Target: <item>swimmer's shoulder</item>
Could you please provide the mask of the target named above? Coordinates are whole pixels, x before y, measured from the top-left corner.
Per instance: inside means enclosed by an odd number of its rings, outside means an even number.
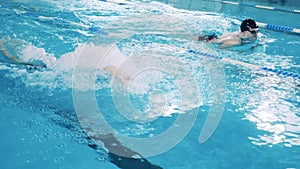
[[[220,36],[220,39],[225,38],[237,38],[242,36],[241,33],[242,32],[228,32],[230,33],[225,33],[221,35],[223,36]]]

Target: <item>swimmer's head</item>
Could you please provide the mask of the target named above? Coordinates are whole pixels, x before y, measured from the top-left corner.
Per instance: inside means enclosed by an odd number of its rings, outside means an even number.
[[[247,31],[251,31],[253,29],[259,28],[258,27],[255,21],[251,19],[245,19],[242,23],[240,27],[241,31],[242,32]]]

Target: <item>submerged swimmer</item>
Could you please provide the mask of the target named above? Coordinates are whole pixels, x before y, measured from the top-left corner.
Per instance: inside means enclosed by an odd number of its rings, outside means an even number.
[[[120,168],[125,169],[164,169],[159,166],[152,163],[141,154],[127,147],[121,143],[113,133],[102,134],[92,130],[94,128],[86,128],[86,130],[93,132],[93,136],[87,136],[86,138],[88,142],[88,146],[92,148],[97,151],[99,151],[99,148],[107,150],[108,158],[109,161],[114,164]],[[46,65],[44,66],[34,63],[25,62],[20,59],[15,53],[12,54],[7,48],[5,44],[0,38],[0,53],[10,61],[9,63],[18,64],[29,66],[37,67],[42,68],[40,67],[47,69]],[[117,67],[111,66],[107,66],[105,67],[101,67],[100,69],[106,72],[110,72],[114,76],[126,84],[130,81],[130,77],[126,74],[122,73]],[[103,143],[103,147],[101,147],[94,141],[99,141]],[[89,116],[85,117],[81,116],[81,120],[88,120]],[[63,118],[68,118],[69,116],[64,114]],[[73,126],[70,128],[75,128],[78,126]],[[78,118],[73,118],[76,120]],[[71,124],[77,124],[77,120],[76,123]],[[80,130],[76,131],[77,132]]]
[[[39,60],[26,60],[22,59],[22,56],[18,56],[21,54],[17,52],[14,52],[15,48],[11,48],[11,44],[15,46],[20,45],[19,43],[24,46],[23,41],[17,41],[19,40],[14,41],[9,38],[5,38],[1,39],[0,37],[0,56],[5,56],[1,58],[0,57],[0,62],[2,62],[12,64],[30,66],[29,69],[36,69],[40,70],[40,68],[42,69],[46,69],[48,68],[46,64]],[[112,61],[107,55],[106,59],[108,63],[112,62],[115,62],[115,64],[109,64],[97,67],[100,69],[111,74],[114,77],[122,82],[122,83],[127,85],[131,79],[131,76],[126,74],[126,72],[124,72],[118,69],[118,64],[122,63],[122,61],[126,58],[120,53],[113,53],[112,57],[115,59]],[[96,50],[93,52],[98,52],[103,49],[100,46],[99,48],[95,47],[91,47],[91,51]],[[92,58],[88,58],[92,61],[98,59]],[[93,56],[97,57],[98,55],[97,54],[93,55]],[[95,65],[93,64],[91,63],[91,65]],[[26,43],[25,46],[27,45]],[[32,48],[35,49],[37,48]]]
[[[257,35],[259,30],[257,25],[255,21],[251,19],[245,19],[240,26],[240,32],[236,32],[224,34],[223,35],[219,37],[215,34],[209,35],[200,36],[198,37],[198,41],[204,41],[214,43],[221,44],[220,48],[226,48],[243,44],[252,43],[256,41],[257,39]]]

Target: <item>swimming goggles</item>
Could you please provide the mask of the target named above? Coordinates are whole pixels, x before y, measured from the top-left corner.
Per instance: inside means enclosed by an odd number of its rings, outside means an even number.
[[[258,29],[256,30],[250,30],[249,32],[252,34],[256,34],[260,31]]]

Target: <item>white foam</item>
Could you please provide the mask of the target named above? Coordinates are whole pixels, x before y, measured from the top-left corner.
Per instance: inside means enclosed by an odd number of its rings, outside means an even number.
[[[37,62],[41,62],[50,67],[55,64],[56,60],[56,59],[53,55],[46,52],[45,49],[36,47],[30,44],[29,45],[25,47],[22,51],[22,54],[20,59],[25,62],[33,63]]]
[[[70,89],[73,87],[80,90],[97,90],[112,86],[108,83],[104,83],[98,84],[94,81],[85,82],[96,77],[100,78],[118,77],[113,80],[119,80],[128,93],[141,97],[146,95],[149,99],[149,103],[144,108],[147,113],[147,118],[154,118],[160,116],[169,116],[175,113],[181,113],[199,106],[203,104],[202,99],[205,86],[202,76],[204,75],[199,65],[205,66],[194,59],[190,60],[186,58],[186,62],[190,61],[192,63],[179,65],[177,60],[167,60],[159,61],[159,59],[166,57],[173,56],[173,58],[179,59],[176,53],[184,51],[186,49],[179,49],[176,45],[168,44],[164,45],[156,44],[144,46],[138,43],[143,43],[140,40],[135,47],[129,45],[123,50],[127,51],[125,55],[115,43],[89,44],[80,44],[71,52],[64,54],[58,58],[42,49],[29,44],[22,50],[21,60],[32,62],[40,61],[47,65],[47,69],[40,71],[36,71],[29,73],[23,70],[14,70],[12,77],[20,77],[27,86],[36,86],[53,90],[59,89],[60,90]],[[195,36],[199,34],[201,30],[212,29],[219,31],[227,30],[230,26],[230,20],[226,19],[219,15],[207,15],[205,12],[181,10],[159,3],[141,3],[131,4],[130,8],[125,10],[125,7],[112,4],[95,1],[82,1],[80,5],[72,5],[68,6],[69,2],[59,2],[58,6],[69,11],[74,10],[79,19],[88,22],[94,23],[113,22],[103,26],[104,30],[108,30],[111,36],[117,37],[118,40],[130,38],[135,34],[159,34],[171,36],[170,42],[174,39],[181,41],[189,36]],[[205,45],[187,40],[183,44],[190,48],[197,49],[201,48],[203,52],[214,53],[213,49],[209,49]],[[83,81],[74,86],[73,79],[75,70],[79,70],[79,76],[83,75],[79,81]],[[98,11],[115,15],[110,17],[96,16],[91,14]],[[130,53],[137,58],[143,58],[152,57],[152,59],[139,59],[131,61],[128,60]],[[150,67],[161,67],[166,72],[156,72]],[[185,102],[182,101],[181,93],[185,93]],[[163,73],[169,73],[175,77],[170,78]],[[182,75],[188,72],[191,76],[185,77]],[[184,65],[188,65],[184,71],[182,67]],[[112,5],[116,10],[111,12]],[[187,78],[192,76],[196,81]],[[151,69],[146,69],[148,64]],[[166,65],[170,65],[169,69]]]

